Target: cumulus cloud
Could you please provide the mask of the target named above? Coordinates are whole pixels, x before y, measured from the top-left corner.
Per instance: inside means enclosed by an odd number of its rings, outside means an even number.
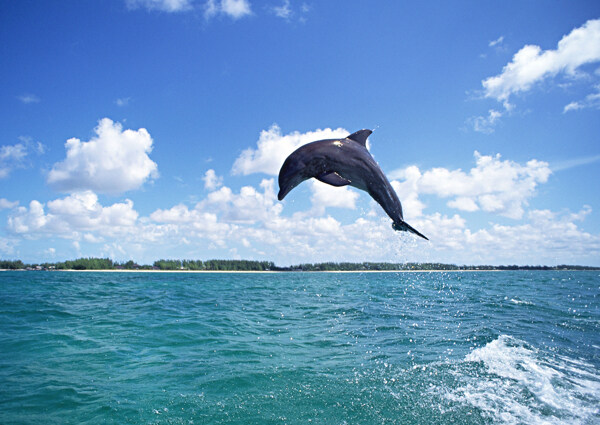
[[[55,163],[48,175],[47,182],[55,189],[65,192],[73,192],[91,190],[100,193],[120,193],[139,188],[145,181],[158,177],[157,164],[150,159],[148,155],[152,150],[153,141],[147,130],[143,128],[136,130],[123,130],[122,125],[106,118],[100,120],[98,125],[95,129],[96,136],[89,141],[85,142],[75,138],[68,139],[65,145],[66,151],[66,157],[63,161]]]
[[[204,6],[204,15],[207,20],[219,14],[225,15],[235,20],[237,20],[245,16],[252,14],[250,3],[248,0],[208,0]]]
[[[538,45],[526,45],[515,54],[511,62],[505,66],[500,74],[486,79],[482,83],[484,89],[485,97],[492,98],[504,103],[507,110],[511,107],[509,100],[511,95],[529,90],[537,83],[562,73],[571,76],[576,75],[582,65],[600,61],[600,19],[587,21],[583,26],[574,29],[560,40],[555,50],[544,50]]]
[[[205,189],[212,191],[222,186],[223,182],[223,178],[219,176],[218,177],[213,169],[208,169],[210,170],[207,170],[203,178],[201,179],[203,180],[205,185]]]
[[[279,215],[283,207],[277,200],[273,179],[263,179],[260,185],[262,192],[251,186],[245,186],[240,189],[240,194],[235,194],[229,187],[223,187],[216,191],[209,193],[207,197],[197,205],[197,208],[203,211],[212,212],[219,215],[223,221],[237,223],[254,223],[267,220],[271,218]]]
[[[349,188],[348,186],[340,187],[336,187],[326,184],[314,179],[311,179],[311,189],[312,193],[311,200],[313,207],[323,212],[325,207],[332,207],[352,209],[356,209],[356,202],[359,197],[357,190]]]
[[[148,225],[147,228],[153,230],[156,234],[160,234],[163,241],[167,238],[173,238],[188,245],[190,244],[190,239],[198,240],[207,239],[219,246],[226,246],[226,241],[235,227],[229,224],[219,221],[217,214],[203,211],[199,208],[190,209],[186,205],[180,204],[165,210],[158,209],[150,215],[150,219],[158,225]]]
[[[416,218],[423,215],[423,211],[426,206],[419,198],[420,186],[419,186],[422,175],[418,167],[414,166],[410,166],[402,170],[398,170],[390,174],[390,178],[398,178],[403,179],[402,183],[396,180],[391,181],[392,186],[396,192],[403,206],[403,214],[405,219],[410,222]]]
[[[592,211],[586,206],[580,212],[540,210],[526,211],[527,202],[552,173],[547,163],[535,160],[521,164],[496,156],[474,153],[475,165],[468,170],[440,168],[425,170],[412,166],[390,173],[392,184],[402,201],[407,221],[431,239],[430,243],[404,232],[393,232],[390,220],[372,200],[373,211],[362,213],[352,221],[341,221],[326,212],[327,207],[355,209],[361,192],[346,187],[337,189],[313,180],[305,185],[312,191],[312,206],[306,210],[286,209],[287,203],[277,201],[275,178],[265,178],[256,186],[245,186],[236,191],[225,185],[212,169],[205,172],[204,181],[209,193],[193,206],[182,204],[156,210],[147,216],[140,216],[129,199],[103,206],[94,191],[83,190],[44,203],[34,200],[24,207],[0,198],[0,207],[9,207],[7,228],[12,239],[0,240],[0,252],[9,252],[20,240],[42,238],[62,238],[77,243],[71,246],[83,255],[108,255],[118,260],[135,258],[141,262],[151,262],[163,255],[202,259],[235,255],[244,258],[271,259],[280,264],[325,261],[433,261],[476,264],[486,263],[553,264],[557,262],[595,263],[600,255],[600,236],[583,231],[579,225]],[[285,157],[300,145],[322,138],[345,137],[349,132],[343,129],[329,129],[283,135],[277,126],[261,133],[255,148],[242,152],[234,165],[234,172],[245,174],[260,172],[276,176]],[[109,120],[105,123],[109,135],[98,129],[97,136],[88,142],[75,141],[76,146],[96,142],[103,138],[118,139],[130,131],[130,138],[146,140],[149,148],[151,140],[145,131],[124,130]],[[460,213],[480,211],[521,220],[510,225],[496,223],[492,215],[482,228],[473,229]],[[424,195],[431,195],[447,200],[448,206],[458,211],[450,214],[428,213]],[[89,158],[80,147],[66,157],[78,164]]]
[[[191,9],[191,4],[190,0],[126,0],[127,6],[132,9],[140,8],[144,8],[148,10],[155,10],[167,12],[176,12],[185,11]]]
[[[559,213],[548,210],[534,210],[529,212],[525,223],[513,226],[494,224],[489,228],[480,230],[476,232],[465,232],[464,244],[470,246],[475,256],[481,258],[495,257],[497,262],[501,261],[521,264],[538,262],[539,263],[554,264],[558,261],[569,263],[580,263],[586,259],[589,262],[600,253],[600,235],[593,235],[584,231],[578,227],[577,222],[583,220],[591,211],[590,207],[586,206],[577,213],[564,212]]]
[[[212,251],[228,255],[233,250],[245,258],[273,259],[279,264],[326,261],[435,261],[475,264],[488,263],[553,264],[557,262],[594,263],[600,254],[600,236],[584,232],[578,224],[591,214],[591,208],[586,206],[580,212],[534,210],[525,215],[523,222],[513,225],[490,224],[485,228],[472,230],[461,215],[423,214],[411,220],[411,224],[430,237],[432,242],[428,243],[406,233],[393,231],[388,218],[362,216],[345,225],[330,215],[317,217],[299,213],[286,216],[276,201],[272,179],[262,181],[260,191],[248,186],[236,193],[229,188],[223,187],[192,207],[181,204],[155,211],[148,217],[140,217],[129,200],[103,207],[93,192],[74,194],[45,203],[33,201],[28,206],[16,208],[9,217],[8,228],[13,236],[24,238],[58,237],[76,242],[82,256],[91,254],[86,244],[104,243],[102,253],[116,259],[131,258],[132,252],[144,256],[151,262],[167,252],[192,258],[205,258]],[[0,251],[10,253],[17,242],[13,239],[0,239]]]
[[[451,170],[444,168],[434,168],[423,173],[415,166],[389,173],[392,178],[404,178],[404,182],[395,184],[399,188],[398,192],[413,200],[420,194],[433,194],[443,198],[452,197],[447,206],[464,211],[475,211],[480,209],[486,212],[492,213],[519,220],[524,214],[524,207],[529,199],[534,195],[538,184],[546,182],[552,171],[547,163],[533,159],[523,165],[507,160],[502,160],[499,154],[492,156],[482,155],[475,151],[476,166],[467,173],[459,169]]]
[[[15,234],[20,234],[30,238],[35,238],[45,235],[52,235],[65,238],[78,239],[81,232],[93,232],[103,235],[112,236],[126,234],[134,231],[134,226],[138,218],[138,213],[134,210],[132,201],[128,200],[105,207],[99,203],[97,195],[90,191],[71,194],[67,197],[49,201],[46,205],[36,200],[31,201],[28,207],[17,207],[8,218],[8,230]]]
[[[332,129],[328,128],[321,130],[310,131],[305,133],[295,132],[283,135],[280,128],[275,124],[267,130],[261,131],[260,136],[256,148],[249,148],[243,151],[239,157],[235,160],[232,170],[233,174],[239,174],[246,175],[254,173],[263,173],[271,175],[277,175],[286,157],[290,155],[294,150],[303,145],[316,140],[345,137],[351,133],[342,128]]]

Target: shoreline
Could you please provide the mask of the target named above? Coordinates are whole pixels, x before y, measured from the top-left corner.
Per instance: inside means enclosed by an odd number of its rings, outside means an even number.
[[[494,269],[476,270],[472,269],[458,270],[446,270],[442,269],[426,270],[331,270],[313,271],[289,270],[285,271],[267,270],[262,271],[256,270],[136,270],[124,269],[120,270],[114,269],[82,270],[68,269],[52,270],[0,269],[0,272],[8,272],[12,271],[29,272],[80,272],[87,273],[91,272],[114,273],[163,273],[212,274],[272,274],[295,273],[428,273],[441,273],[446,272],[450,273],[471,272],[496,272],[519,271],[547,271],[551,272],[558,271],[595,271],[597,270],[573,269],[547,270],[538,269],[528,270],[506,270]]]

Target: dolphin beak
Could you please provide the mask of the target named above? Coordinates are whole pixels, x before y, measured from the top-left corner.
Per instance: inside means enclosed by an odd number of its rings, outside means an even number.
[[[281,188],[279,191],[278,196],[278,200],[281,201],[282,201],[289,191],[290,190],[285,190],[285,188]]]
[[[279,185],[280,189],[278,193],[278,200],[281,201],[286,197],[289,192],[293,189],[301,182],[306,179],[301,179],[297,177],[296,177],[292,179],[280,179]]]

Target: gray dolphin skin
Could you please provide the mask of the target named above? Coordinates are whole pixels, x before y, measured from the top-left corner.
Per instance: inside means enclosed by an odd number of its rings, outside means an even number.
[[[313,177],[332,186],[341,186],[350,185],[366,192],[379,204],[393,221],[392,226],[394,230],[411,232],[427,240],[425,236],[404,221],[401,204],[393,188],[379,166],[366,148],[366,142],[372,130],[363,129],[341,139],[329,139],[316,141],[302,146],[292,153],[284,162],[279,173],[279,188],[278,199],[282,201],[290,191],[302,182]]]

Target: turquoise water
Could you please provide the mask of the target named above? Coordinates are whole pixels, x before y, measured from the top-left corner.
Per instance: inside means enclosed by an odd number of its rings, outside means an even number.
[[[600,272],[514,272],[414,273],[347,273],[227,274],[0,272],[0,423],[89,424],[243,424],[520,424],[600,423]]]

